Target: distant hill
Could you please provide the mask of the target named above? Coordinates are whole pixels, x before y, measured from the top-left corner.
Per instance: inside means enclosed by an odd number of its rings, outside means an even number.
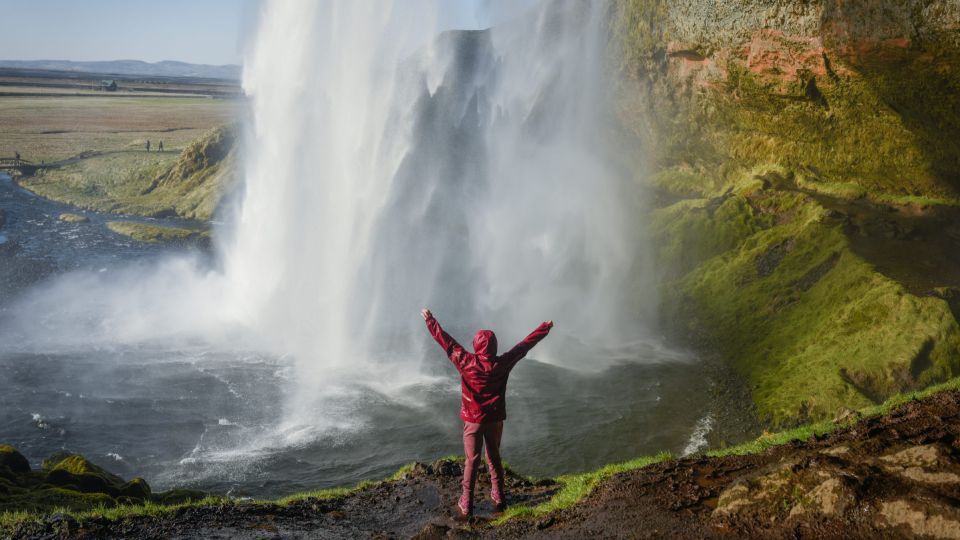
[[[241,73],[241,67],[237,65],[216,65],[194,64],[176,61],[163,61],[152,63],[136,60],[94,61],[38,60],[32,61],[10,60],[0,60],[0,68],[9,68],[108,74],[128,76],[161,77],[187,77],[231,80],[235,81],[240,79]]]

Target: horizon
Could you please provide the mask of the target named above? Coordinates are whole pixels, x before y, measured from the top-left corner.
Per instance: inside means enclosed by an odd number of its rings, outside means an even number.
[[[0,48],[6,61],[46,61],[107,62],[130,59],[151,63],[170,61],[217,66],[228,65],[242,65],[244,50],[254,29],[261,4],[261,0],[167,0],[161,5],[119,0],[103,0],[93,3],[79,3],[68,0],[5,0],[3,12],[10,23],[0,35]]]
[[[159,10],[151,4],[118,0],[101,0],[95,3],[79,4],[70,0],[5,0],[4,13],[12,23],[0,35],[0,51],[4,51],[3,62],[112,62],[132,60],[155,64],[161,62],[181,62],[189,64],[215,66],[242,66],[264,4],[264,0],[167,0]],[[488,28],[534,6],[537,0],[469,0],[455,3],[438,2],[437,31]],[[109,32],[98,31],[107,21]],[[404,10],[409,10],[414,3],[403,3]],[[182,17],[182,13],[190,13],[190,17]]]
[[[242,62],[234,63],[215,64],[199,62],[194,62],[172,59],[166,59],[153,61],[149,61],[135,58],[123,58],[92,60],[72,60],[64,58],[48,58],[28,59],[6,58],[0,58],[0,63],[9,62],[34,63],[47,62],[67,62],[79,64],[94,63],[136,62],[139,62],[153,65],[165,63],[179,63],[192,65],[218,67],[242,67]]]

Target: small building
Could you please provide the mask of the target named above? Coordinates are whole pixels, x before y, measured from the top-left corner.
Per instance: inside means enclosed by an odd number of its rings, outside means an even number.
[[[108,91],[117,91],[117,84],[115,80],[102,80],[100,86],[101,90]]]

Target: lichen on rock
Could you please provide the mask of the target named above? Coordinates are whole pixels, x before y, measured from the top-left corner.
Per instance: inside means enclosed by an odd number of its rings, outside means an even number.
[[[950,216],[949,212],[920,210],[960,205],[960,124],[955,113],[960,104],[960,11],[948,1],[905,2],[880,8],[870,3],[774,1],[668,3],[661,0],[624,0],[617,3],[613,21],[614,46],[623,52],[617,94],[621,124],[640,141],[652,171],[645,175],[658,203],[651,220],[658,248],[664,330],[718,350],[749,380],[761,418],[776,425],[830,418],[838,408],[875,404],[898,392],[920,388],[960,374],[960,329],[954,314],[960,306],[934,291],[960,283],[960,276],[927,271],[912,254],[947,259],[960,245],[945,237],[960,221],[960,215],[943,218],[936,227],[925,223],[924,212]]]

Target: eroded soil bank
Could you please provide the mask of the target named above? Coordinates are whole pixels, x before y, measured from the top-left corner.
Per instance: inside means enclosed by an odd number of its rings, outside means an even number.
[[[517,537],[792,538],[960,537],[960,391],[950,391],[904,405],[888,415],[864,419],[829,435],[776,447],[756,455],[673,460],[610,477],[574,507],[534,518],[513,520],[499,526],[491,525],[492,509],[488,501],[479,502],[478,516],[467,523],[453,518],[460,471],[459,463],[441,460],[430,465],[418,465],[401,480],[381,483],[342,498],[325,501],[308,499],[286,505],[241,503],[186,509],[167,517],[137,517],[119,521],[93,520],[78,524],[66,515],[53,515],[41,523],[21,524],[14,538],[337,538],[370,537],[395,538]],[[533,482],[514,476],[509,480],[510,504],[536,505],[550,498],[560,487],[550,480]],[[486,493],[487,485],[482,478],[479,492]]]

